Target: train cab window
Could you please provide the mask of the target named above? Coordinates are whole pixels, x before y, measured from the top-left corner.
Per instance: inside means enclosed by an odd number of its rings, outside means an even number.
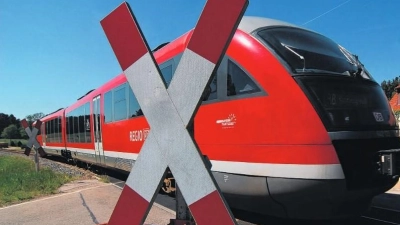
[[[351,53],[330,39],[320,34],[298,28],[284,27],[276,27],[274,28],[268,28],[258,31],[257,34],[265,44],[272,48],[291,68],[296,75],[304,75],[321,73],[326,75],[330,73],[337,75],[347,76],[356,73],[358,61]],[[366,79],[371,79],[370,75],[366,72],[361,74],[362,77]]]
[[[105,93],[104,98],[104,109],[105,123],[110,122],[114,121],[113,120],[112,111],[113,113],[113,106],[112,95],[112,91],[108,91],[110,92]]]
[[[231,96],[260,92],[260,89],[255,83],[240,67],[230,60],[228,60],[227,86],[227,96]]]
[[[129,118],[135,117],[143,115],[142,111],[134,94],[130,86],[128,84],[128,89],[129,107]]]
[[[127,109],[126,84],[124,84],[114,90],[114,121],[122,120],[127,118]]]

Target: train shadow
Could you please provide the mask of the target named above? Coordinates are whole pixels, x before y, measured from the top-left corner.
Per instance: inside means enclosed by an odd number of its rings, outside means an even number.
[[[372,200],[371,207],[376,207],[388,209],[393,210],[400,211],[400,194],[392,193],[387,192],[377,196]]]

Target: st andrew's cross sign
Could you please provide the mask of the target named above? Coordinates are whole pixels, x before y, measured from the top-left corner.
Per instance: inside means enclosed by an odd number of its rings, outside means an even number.
[[[21,122],[21,124],[23,127],[29,138],[28,142],[25,149],[25,153],[28,157],[33,146],[34,148],[35,146],[35,150],[39,152],[40,156],[44,157],[46,154],[40,144],[37,140],[37,135],[39,132],[42,122],[39,120],[38,119],[32,129],[30,128],[28,122],[24,118]]]
[[[121,67],[132,89],[151,128],[149,135],[144,144],[123,189],[109,222],[110,225],[131,224],[143,224],[158,191],[168,166],[178,183],[183,196],[197,224],[204,225],[222,224],[227,225],[236,223],[215,182],[187,128],[191,123],[200,103],[200,99],[213,72],[217,67],[229,43],[248,4],[248,0],[208,0],[179,63],[168,89],[160,75],[160,71],[136,20],[128,4],[122,4],[100,22],[102,26]]]

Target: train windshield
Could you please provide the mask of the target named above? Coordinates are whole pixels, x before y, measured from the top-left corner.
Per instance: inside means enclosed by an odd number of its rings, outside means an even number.
[[[293,73],[298,75],[305,74],[318,74],[325,73],[348,76],[353,76],[358,75],[365,79],[371,79],[371,77],[358,60],[357,56],[354,55],[328,38],[319,34],[309,31],[301,29],[288,27],[276,27],[262,30],[257,33],[260,38],[264,41],[279,55],[283,58],[292,69]]]

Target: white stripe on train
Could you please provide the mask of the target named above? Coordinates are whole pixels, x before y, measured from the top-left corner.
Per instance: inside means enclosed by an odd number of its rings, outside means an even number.
[[[287,164],[265,163],[238,162],[230,161],[211,160],[213,172],[220,172],[245,175],[267,177],[273,177],[305,179],[345,179],[341,164]],[[128,159],[136,160],[138,156],[138,153],[119,152],[110,150],[104,150],[104,156],[108,157]],[[69,151],[95,155],[94,154],[94,149],[68,148]],[[50,148],[61,150],[66,148],[58,147],[46,146]]]

